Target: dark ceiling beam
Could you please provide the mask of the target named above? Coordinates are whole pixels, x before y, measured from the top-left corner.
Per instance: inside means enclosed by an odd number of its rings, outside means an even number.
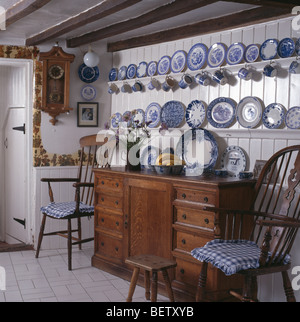
[[[52,0],[23,0],[18,2],[7,10],[6,13],[6,26],[8,26],[27,16],[37,10],[44,6]]]
[[[272,0],[222,0],[228,2],[232,2],[239,3],[256,5],[270,7],[287,8],[291,8],[291,9],[296,6],[299,5],[299,0],[284,0],[286,1],[278,0],[280,1]]]
[[[98,5],[83,12],[73,17],[68,19],[61,23],[47,29],[38,34],[31,37],[26,40],[26,45],[29,46],[37,45],[49,40],[54,39],[62,35],[93,22],[122,10],[129,7],[143,0],[107,0],[102,2]]]
[[[175,1],[157,8],[142,15],[113,25],[108,26],[102,29],[96,30],[92,32],[76,37],[67,40],[67,47],[72,48],[91,43],[117,35],[149,25],[159,21],[174,17],[179,15],[208,5],[217,2],[217,0],[175,0]]]
[[[283,8],[259,7],[257,8],[251,9],[217,18],[207,20],[184,26],[184,28],[180,27],[142,36],[124,40],[111,43],[108,44],[107,52],[114,52],[127,49],[150,45],[187,38],[189,37],[198,36],[210,33],[217,32],[252,24],[264,22],[280,17],[282,18],[291,14],[289,8]]]

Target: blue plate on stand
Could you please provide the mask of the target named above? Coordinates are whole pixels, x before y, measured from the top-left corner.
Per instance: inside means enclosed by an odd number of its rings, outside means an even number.
[[[99,69],[97,66],[92,68],[87,66],[84,63],[79,67],[78,72],[79,77],[83,82],[88,83],[92,83],[96,81],[99,77],[100,74]]]
[[[209,105],[207,109],[207,118],[210,124],[215,127],[218,128],[226,128],[230,126],[234,120],[236,115],[236,104],[232,99],[223,97],[221,97],[212,101]]]
[[[275,58],[277,56],[278,42],[276,39],[268,39],[261,45],[260,50],[260,55],[261,59],[266,60],[271,60]]]
[[[145,113],[145,121],[146,123],[151,121],[151,123],[147,126],[150,128],[154,128],[158,126],[161,120],[161,106],[157,103],[153,102],[146,108]]]
[[[153,77],[157,72],[157,62],[153,61],[151,61],[148,65],[147,70],[147,74],[149,77]]]
[[[229,65],[233,65],[238,64],[243,60],[244,56],[245,47],[244,46],[242,43],[233,43],[228,49],[226,56],[226,60]]]
[[[192,128],[198,128],[201,126],[205,119],[206,115],[206,111],[205,106],[203,102],[198,100],[193,100],[188,106],[186,110],[186,121],[188,125]]]
[[[113,68],[110,70],[109,77],[109,81],[116,81],[118,77],[118,70],[117,68]]]
[[[186,65],[186,54],[184,51],[180,50],[177,50],[172,57],[171,62],[171,70],[173,73],[177,73],[182,72]]]
[[[198,69],[202,68],[205,63],[207,59],[207,48],[204,44],[200,43],[196,44],[190,49],[190,50],[187,57],[187,62],[188,68],[192,71],[198,70]]]
[[[158,70],[158,74],[160,75],[164,75],[168,73],[169,73],[171,64],[171,58],[168,56],[163,56],[158,63],[158,67],[157,65]]]
[[[161,122],[166,124],[168,128],[177,128],[182,122],[185,116],[185,109],[182,103],[178,101],[169,101],[162,107],[161,114]]]
[[[145,62],[141,62],[137,68],[137,72],[136,73],[137,77],[142,78],[140,77],[145,77],[147,73],[147,63]]]
[[[126,77],[127,68],[126,66],[122,66],[119,70],[118,75],[118,80],[124,80]]]
[[[247,46],[245,50],[244,57],[245,61],[249,63],[253,63],[254,62],[258,59],[259,55],[259,47],[257,45],[253,44],[252,44],[248,46]]]
[[[289,38],[283,38],[279,43],[277,50],[278,54],[281,58],[285,58],[290,57],[294,54],[295,50],[295,43],[293,39]]]
[[[222,65],[225,59],[226,55],[226,50],[225,46],[221,43],[215,43],[215,44],[211,46],[208,52],[208,56],[207,61],[209,66],[213,68],[218,67]]]
[[[126,74],[127,79],[132,79],[136,76],[137,66],[135,64],[131,64],[130,66],[129,64]]]

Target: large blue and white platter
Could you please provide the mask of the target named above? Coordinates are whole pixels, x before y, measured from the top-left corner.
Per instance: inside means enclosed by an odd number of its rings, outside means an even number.
[[[122,66],[119,70],[118,75],[118,80],[124,80],[126,77],[127,68],[126,66]]]
[[[193,71],[200,69],[203,67],[207,59],[207,48],[204,44],[200,43],[196,44],[190,49],[190,50],[187,57],[187,65],[190,70]]]
[[[157,69],[158,67],[158,74],[160,75],[164,75],[168,73],[169,73],[171,64],[171,58],[168,56],[164,56],[159,60],[158,64]]]
[[[157,72],[157,62],[153,61],[151,61],[148,65],[147,70],[147,74],[149,77],[153,77]]]
[[[151,165],[154,166],[156,162],[156,160],[159,155],[159,149],[151,145],[149,145],[142,149],[142,150],[140,158],[140,161],[142,168],[149,169]]]
[[[188,106],[186,110],[186,121],[188,125],[192,128],[198,128],[201,126],[205,119],[206,115],[206,111],[205,106],[203,102],[198,100],[193,100]]]
[[[146,62],[141,62],[137,68],[137,70],[136,74],[138,78],[141,78],[146,76],[147,74],[147,66],[148,66]]]
[[[191,129],[185,132],[181,137],[176,147],[176,153],[181,159],[185,161],[186,165],[186,175],[201,175],[203,171],[212,169],[215,165],[218,158],[218,146],[216,141],[213,135],[207,130],[199,128],[200,129]]]
[[[260,101],[257,97],[248,96],[248,97],[243,98],[239,103],[237,107],[237,111],[236,114],[237,120],[242,127],[247,128],[253,128],[257,126],[260,121],[261,120],[263,107]]]
[[[233,65],[238,64],[243,60],[244,56],[245,47],[242,43],[236,42],[238,43],[233,43],[228,49],[227,53],[226,54],[226,61],[229,65]]]
[[[210,48],[208,52],[208,56],[207,61],[209,66],[213,68],[217,67],[222,65],[225,59],[226,55],[226,50],[225,46],[221,43],[214,43]]]
[[[261,45],[260,50],[260,55],[261,59],[266,60],[271,60],[275,58],[277,56],[278,42],[276,39],[268,39]]]
[[[294,54],[295,50],[295,43],[293,39],[289,38],[284,38],[279,42],[277,50],[278,54],[281,58],[285,58],[290,57]]]
[[[79,77],[83,82],[88,83],[92,83],[96,81],[99,78],[100,74],[99,69],[97,66],[92,68],[87,66],[84,63],[79,67],[78,72]]]
[[[178,101],[170,101],[166,103],[165,103],[161,111],[161,122],[166,124],[168,128],[177,128],[182,122],[185,116],[185,109],[182,103]]]
[[[177,50],[172,57],[171,62],[171,71],[174,73],[178,73],[183,71],[186,65],[186,53],[182,50]]]
[[[287,114],[286,112],[285,120],[286,126],[291,129],[300,129],[300,106],[295,106],[288,110]]]
[[[146,123],[151,121],[151,122],[148,126],[149,128],[153,128],[157,127],[160,123],[161,119],[161,107],[158,103],[152,102],[154,103],[149,104],[145,111],[145,121]]]
[[[136,77],[137,66],[135,64],[131,64],[130,66],[129,64],[126,74],[127,79],[132,79]]]
[[[249,63],[253,63],[254,62],[258,59],[259,55],[259,46],[255,44],[250,44],[252,45],[247,46],[245,50],[244,57],[245,61]]]
[[[285,114],[285,110],[284,106],[278,103],[272,103],[266,107],[263,113],[262,119],[264,126],[268,128],[269,129],[275,129],[279,128],[284,121]]]
[[[232,99],[223,97],[221,97],[212,101],[209,105],[207,109],[207,118],[210,124],[215,127],[218,128],[226,128],[230,126],[234,120],[235,119],[236,111],[236,104]]]

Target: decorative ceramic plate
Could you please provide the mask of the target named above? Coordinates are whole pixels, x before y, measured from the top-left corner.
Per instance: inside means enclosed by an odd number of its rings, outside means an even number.
[[[178,73],[180,72],[185,68],[186,64],[186,56],[187,56],[185,52],[181,50],[177,50],[172,57],[171,62],[171,69],[173,73]]]
[[[231,125],[234,120],[236,111],[236,106],[235,102],[231,99],[229,98],[221,97],[212,101],[209,105],[207,109],[207,118],[210,124],[215,127],[218,128],[225,128]]]
[[[299,129],[300,127],[300,106],[296,106],[292,108],[288,110],[288,111],[285,118],[285,122],[288,128],[293,129]]]
[[[295,47],[296,55],[299,56],[300,56],[300,38],[298,38],[298,40],[296,42]]]
[[[146,123],[151,121],[151,123],[147,126],[150,128],[154,128],[158,126],[161,120],[161,106],[157,103],[153,102],[155,103],[152,103],[146,108],[145,113],[145,121]]]
[[[277,54],[278,42],[276,39],[268,39],[261,45],[260,50],[260,57],[264,60],[271,60],[275,58]]]
[[[243,44],[241,43],[233,43],[228,49],[226,56],[226,61],[229,65],[233,65],[238,64],[243,60],[245,48]]]
[[[247,46],[245,50],[244,57],[245,61],[249,63],[253,63],[254,62],[258,59],[259,55],[259,47],[257,45],[253,44],[252,44],[248,46]]]
[[[130,66],[129,64],[126,74],[127,79],[132,79],[136,76],[137,66],[135,64],[131,64]]]
[[[119,70],[118,75],[118,80],[124,80],[126,77],[127,68],[126,66],[122,66]]]
[[[225,46],[221,43],[215,43],[215,44],[211,46],[208,52],[208,65],[213,68],[217,67],[223,64],[224,60],[225,60],[226,52]]]
[[[244,171],[245,171],[247,164],[246,156],[245,153],[240,147],[236,146],[230,146],[226,148],[221,157],[221,168],[227,170],[229,176],[233,177],[237,177],[239,176],[239,172]]]
[[[262,110],[263,108],[258,98],[249,96],[244,98],[239,102],[239,103],[237,107],[237,114],[236,116],[238,121],[240,125],[246,128],[253,128],[258,125],[261,119],[262,114]]]
[[[151,61],[148,65],[147,70],[147,74],[149,77],[153,77],[156,74],[157,70],[157,63],[155,61]]]
[[[218,158],[218,146],[216,141],[212,134],[208,131],[204,129],[191,129],[182,135],[176,147],[176,154],[182,159],[186,162],[186,175],[201,175],[204,170],[208,170],[214,167]]]
[[[99,74],[99,69],[97,66],[92,68],[87,66],[84,63],[79,67],[78,72],[79,77],[83,82],[88,83],[92,83],[96,81],[99,77],[100,73]]]
[[[144,123],[145,119],[145,112],[141,109],[136,109],[131,112],[132,116],[132,123],[135,128],[138,125],[140,125]]]
[[[168,128],[177,128],[182,122],[184,118],[185,114],[185,109],[182,103],[178,101],[169,101],[162,107],[161,114],[161,122],[166,124]]]
[[[171,64],[171,60],[169,56],[163,56],[158,63],[158,74],[160,75],[164,75],[168,73],[169,73]]]
[[[295,43],[293,39],[289,38],[283,38],[279,43],[277,50],[278,54],[281,58],[285,58],[290,57],[294,54],[295,50]]]
[[[204,44],[200,43],[196,44],[190,49],[190,50],[187,57],[187,64],[189,69],[193,71],[197,70],[203,67],[207,59],[207,48]]]
[[[132,115],[130,111],[125,111],[122,116],[122,122],[127,122],[127,127],[129,127],[132,123]]]
[[[114,114],[113,114],[111,118],[111,127],[114,128],[118,128],[120,122],[122,122],[122,115],[118,112]]]
[[[265,109],[262,118],[263,123],[267,128],[271,129],[275,129],[279,127],[280,127],[284,120],[285,114],[285,109],[283,105],[276,103],[275,103],[268,105]]]
[[[142,78],[140,77],[145,77],[147,73],[147,63],[145,62],[141,62],[138,67],[137,70],[137,77]]]
[[[116,81],[118,77],[118,70],[117,68],[113,68],[110,70],[109,77],[109,81]]]
[[[206,111],[205,106],[203,102],[198,100],[193,100],[188,106],[186,110],[186,121],[188,125],[192,128],[198,128],[201,126],[205,119],[206,115]]]
[[[89,85],[85,86],[84,86],[81,91],[81,95],[83,99],[87,101],[91,101],[94,100],[97,94],[96,90],[93,86]]]
[[[158,148],[150,145],[148,146],[142,150],[140,158],[140,162],[143,169],[144,168],[149,169],[151,165],[155,165],[157,157],[158,157],[160,153]]]

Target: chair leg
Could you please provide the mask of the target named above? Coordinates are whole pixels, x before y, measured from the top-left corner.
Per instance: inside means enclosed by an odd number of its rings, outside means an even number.
[[[68,219],[68,270],[71,271],[72,269],[72,230],[71,219]]]
[[[196,297],[196,302],[200,302],[204,301],[205,297],[205,292],[207,276],[207,270],[208,264],[207,262],[203,262],[202,265],[201,274],[200,272],[199,278],[197,290]]]
[[[136,267],[135,266],[131,280],[131,282],[127,299],[126,301],[128,302],[132,302],[132,298],[135,290],[137,281],[139,276],[140,268]]]
[[[158,276],[157,272],[153,272],[152,275],[151,292],[151,302],[156,302],[157,300],[157,280]]]
[[[150,273],[149,271],[145,271],[144,274],[144,280],[145,292],[145,296],[146,300],[150,300]]]
[[[167,290],[168,296],[170,300],[170,302],[174,302],[174,296],[171,285],[169,277],[167,270],[162,270],[162,274],[164,279]]]
[[[245,275],[244,278],[243,293],[242,298],[242,302],[249,302],[253,299],[251,299],[252,295],[252,277],[250,276]]]
[[[40,249],[43,237],[45,227],[46,219],[47,216],[44,213],[40,229],[40,231],[39,235],[37,248],[36,255],[35,257],[38,258],[39,256]]]
[[[77,221],[78,221],[78,237],[80,241],[82,239],[81,226],[81,218],[79,217]],[[77,245],[79,246],[79,250],[83,249],[82,248],[82,244],[80,243]]]
[[[288,275],[287,271],[283,271],[282,273],[283,283],[285,293],[287,301],[288,302],[296,302],[293,289],[291,285],[290,279]]]

